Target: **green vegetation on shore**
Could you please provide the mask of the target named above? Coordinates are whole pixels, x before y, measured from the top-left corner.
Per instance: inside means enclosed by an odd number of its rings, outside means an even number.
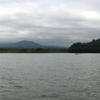
[[[60,52],[64,53],[67,52],[67,49],[64,49],[60,48],[62,49],[54,48],[0,48],[0,53],[62,53]]]

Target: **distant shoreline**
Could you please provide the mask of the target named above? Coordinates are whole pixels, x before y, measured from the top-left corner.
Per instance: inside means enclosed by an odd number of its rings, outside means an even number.
[[[56,49],[52,48],[0,48],[0,53],[67,53],[67,49],[63,49],[55,48]]]

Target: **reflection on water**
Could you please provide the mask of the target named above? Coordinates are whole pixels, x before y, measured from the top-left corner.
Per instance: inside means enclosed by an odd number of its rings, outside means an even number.
[[[100,100],[100,55],[94,54],[83,54],[79,55],[69,54],[0,54],[0,100]]]

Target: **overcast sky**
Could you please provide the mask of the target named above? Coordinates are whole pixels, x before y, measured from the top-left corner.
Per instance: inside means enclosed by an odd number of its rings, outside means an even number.
[[[15,41],[24,39],[31,40],[49,40],[47,41],[53,40],[53,42],[60,43],[60,40],[62,44],[63,43],[69,41],[86,41],[90,40],[94,38],[99,38],[100,36],[100,0],[0,0],[0,41]]]

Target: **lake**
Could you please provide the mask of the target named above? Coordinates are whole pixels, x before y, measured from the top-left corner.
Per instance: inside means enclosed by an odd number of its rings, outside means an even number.
[[[71,54],[58,54],[54,53],[56,54],[0,54],[0,100],[100,100],[100,54],[77,54],[79,55]]]

